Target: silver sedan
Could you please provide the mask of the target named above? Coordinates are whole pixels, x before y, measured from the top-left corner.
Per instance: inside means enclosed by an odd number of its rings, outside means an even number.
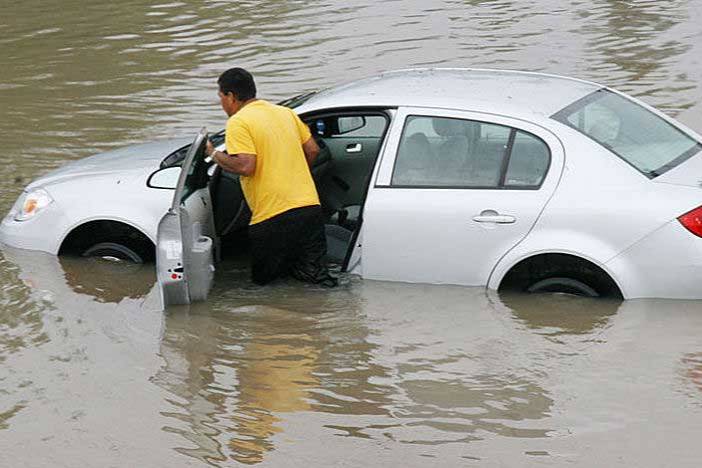
[[[537,73],[463,69],[399,70],[315,93],[298,96],[283,103],[294,108],[311,129],[322,150],[313,172],[326,218],[329,257],[347,271],[370,279],[455,284],[538,292],[554,292],[626,298],[647,297],[702,298],[702,137],[664,114],[628,96],[592,82]],[[206,132],[194,139],[151,143],[103,154],[69,164],[30,183],[0,226],[0,241],[13,246],[61,254],[109,256],[134,261],[156,260],[165,304],[205,300],[213,278],[214,260],[244,238],[250,216],[236,176],[214,169],[202,156]],[[221,145],[222,134],[211,136]]]

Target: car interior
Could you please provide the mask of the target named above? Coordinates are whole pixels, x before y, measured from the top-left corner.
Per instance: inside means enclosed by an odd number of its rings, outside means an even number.
[[[349,247],[360,227],[362,207],[366,194],[368,185],[390,118],[383,110],[366,110],[317,114],[303,118],[321,150],[311,170],[318,192],[325,219],[327,239],[328,261],[344,266],[350,253]],[[251,213],[245,201],[239,181],[239,176],[217,168],[209,184],[212,200],[216,231],[221,241],[223,257],[239,251],[246,242],[246,227],[250,220]]]

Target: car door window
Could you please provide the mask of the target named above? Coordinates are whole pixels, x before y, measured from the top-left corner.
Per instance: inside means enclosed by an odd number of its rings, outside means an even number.
[[[383,116],[373,115],[368,116],[339,117],[339,127],[343,128],[344,119],[362,119],[361,123],[353,130],[341,133],[337,135],[331,135],[332,138],[340,137],[349,138],[355,137],[366,138],[381,138],[387,125],[387,118]]]
[[[190,195],[200,189],[207,187],[209,179],[207,171],[209,164],[204,160],[205,152],[205,142],[204,138],[202,142],[196,150],[196,154],[190,166],[183,169],[187,171],[186,179],[182,190],[181,203],[185,202]]]
[[[491,188],[496,188],[500,185],[502,170],[506,157],[512,129],[505,126],[483,122],[443,117],[409,116],[406,121],[399,147],[391,182],[391,186],[422,187]]]
[[[517,131],[513,141],[507,169],[504,182],[504,186],[518,188],[537,187],[541,185],[548,169],[550,162],[550,152],[548,147],[545,142],[533,135],[522,131]]]

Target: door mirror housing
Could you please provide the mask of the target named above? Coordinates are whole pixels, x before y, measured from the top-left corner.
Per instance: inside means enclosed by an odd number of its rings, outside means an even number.
[[[182,169],[178,166],[172,166],[170,167],[162,168],[153,173],[149,178],[147,182],[147,187],[158,189],[166,189],[173,190],[176,188]]]

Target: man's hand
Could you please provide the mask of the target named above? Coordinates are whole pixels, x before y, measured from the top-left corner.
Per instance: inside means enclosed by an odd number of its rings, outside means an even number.
[[[212,157],[213,153],[215,150],[215,148],[212,142],[208,139],[206,143],[205,154],[206,157]]]
[[[303,151],[309,167],[311,168],[315,160],[319,154],[320,150],[316,142],[313,137],[310,137],[302,146]]]

